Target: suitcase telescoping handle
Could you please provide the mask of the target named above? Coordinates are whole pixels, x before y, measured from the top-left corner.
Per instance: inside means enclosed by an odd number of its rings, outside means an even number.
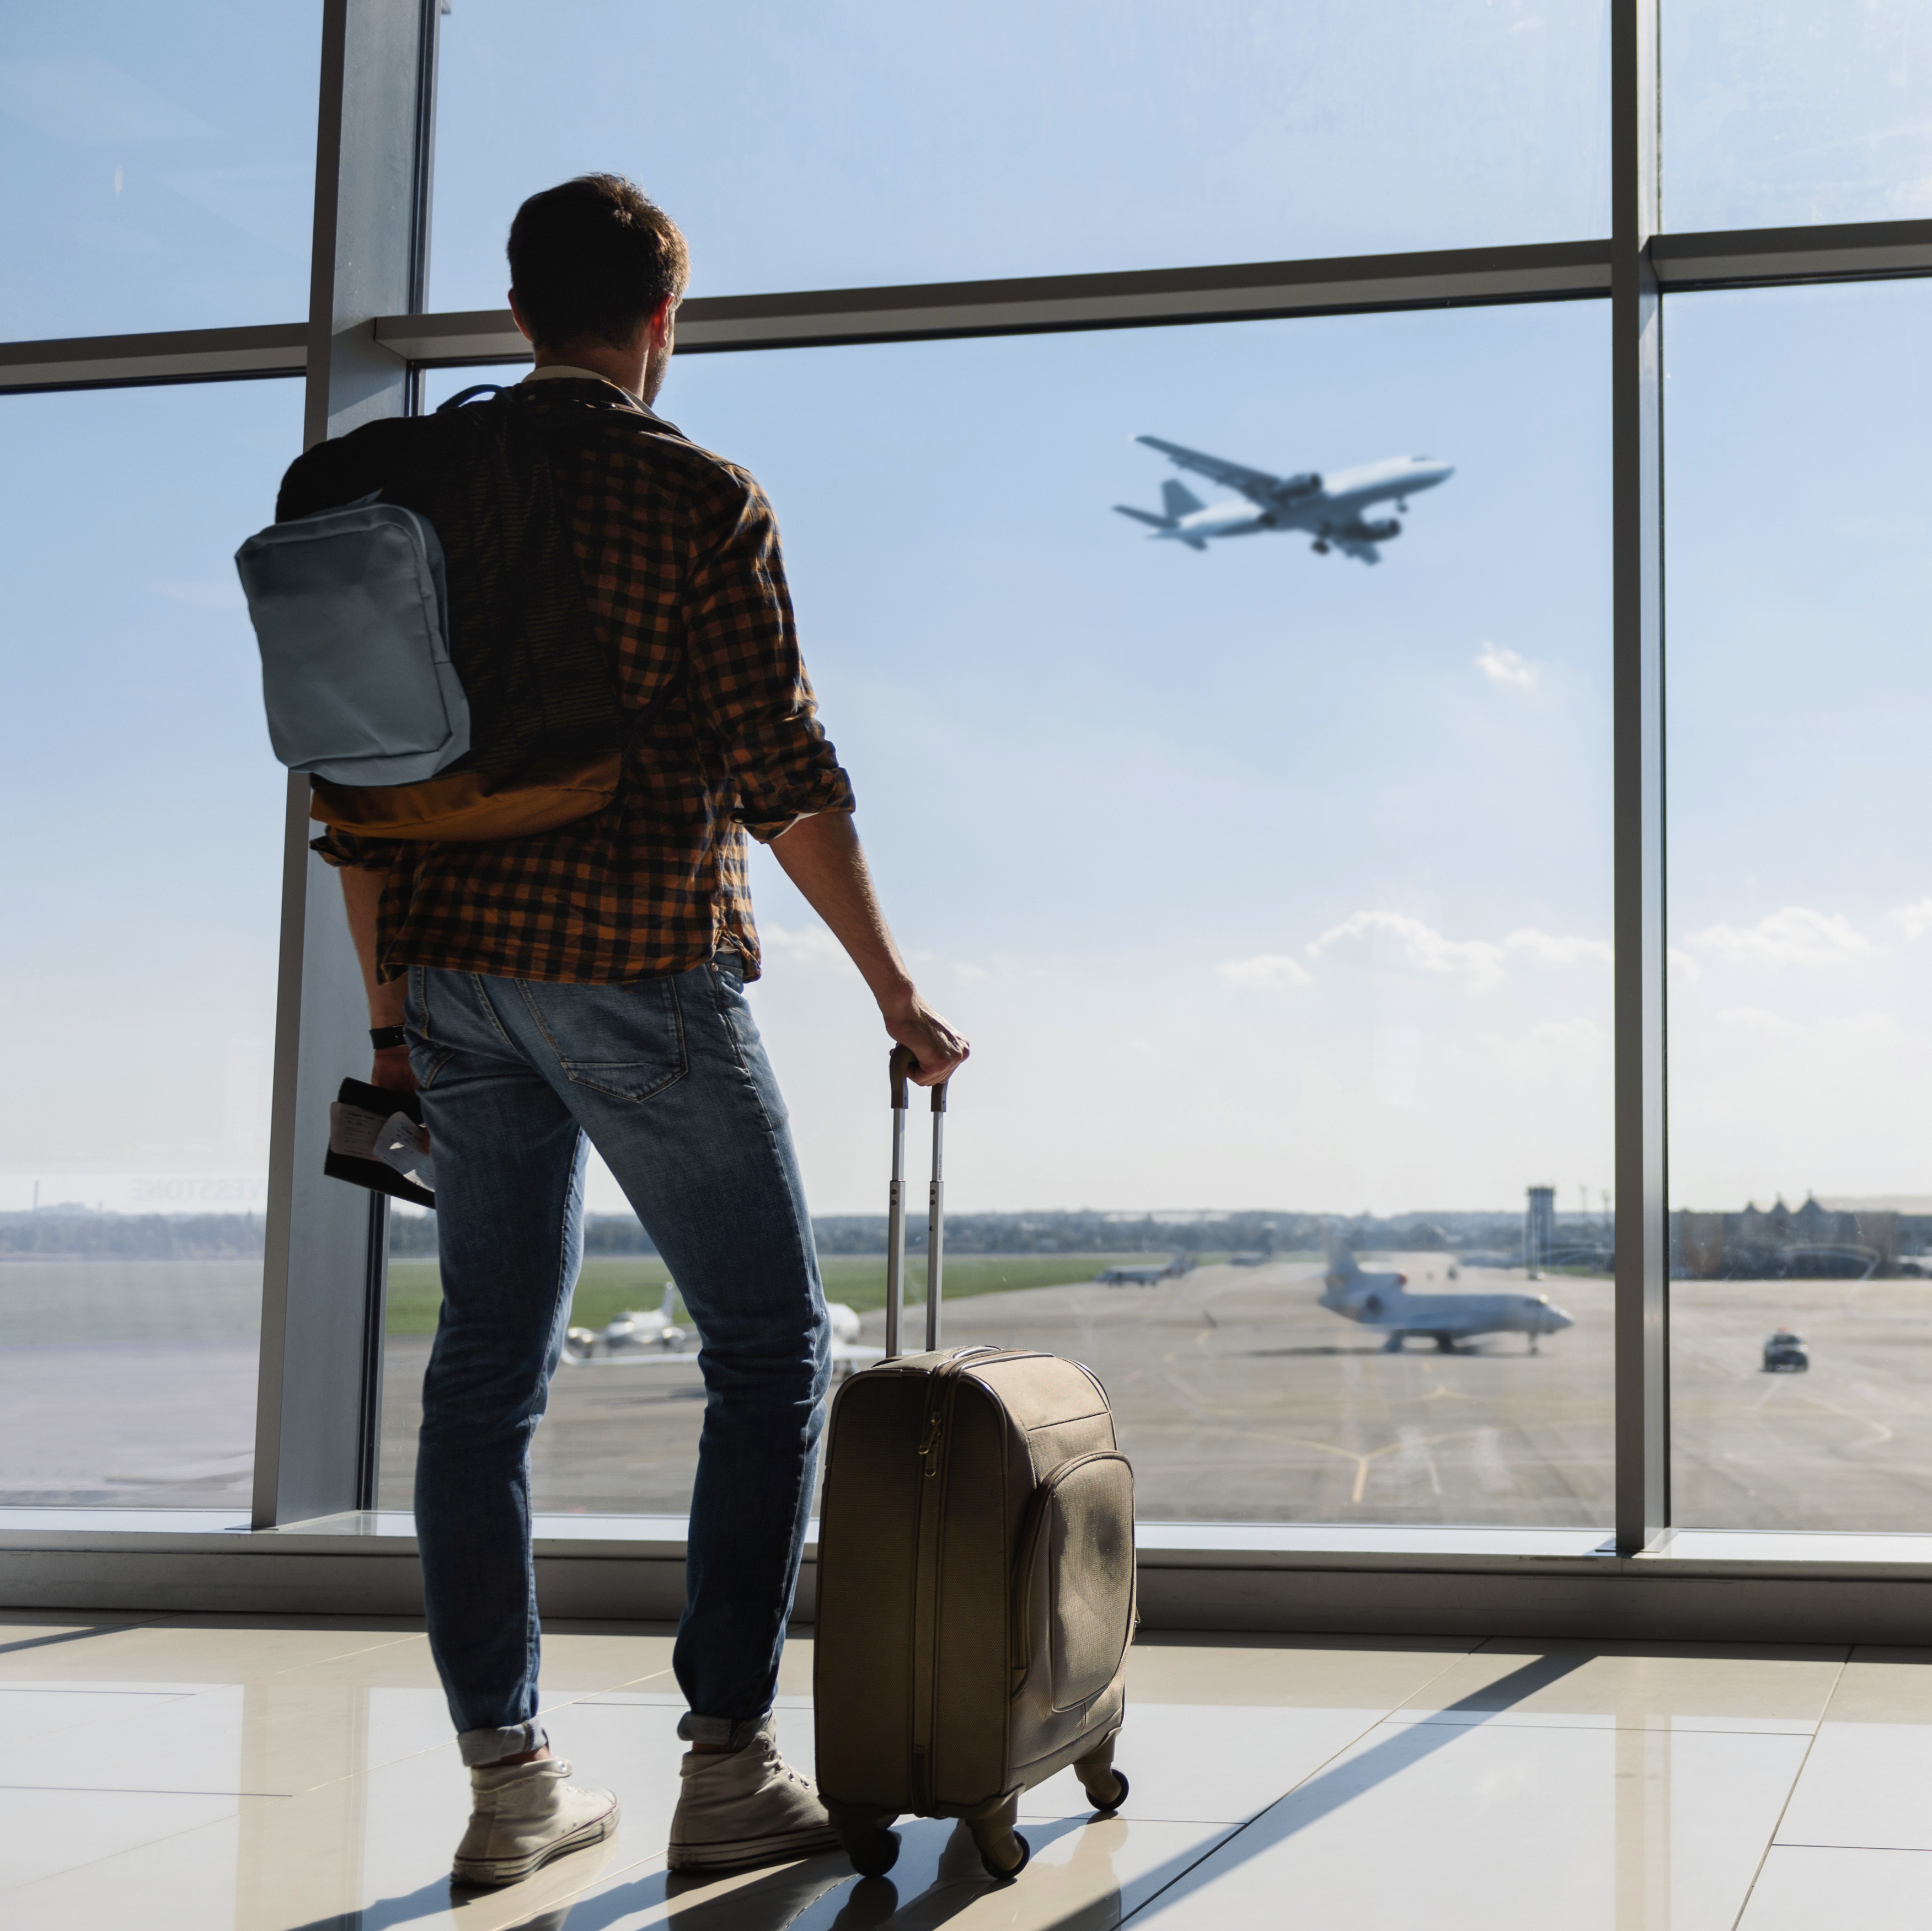
[[[909,1104],[909,1075],[916,1060],[908,1048],[896,1045],[890,1057],[892,1114],[892,1170],[889,1213],[885,1353],[887,1360],[900,1356],[904,1294],[905,1237],[904,1165],[907,1113]],[[935,1351],[940,1345],[940,1312],[942,1288],[944,1194],[943,1181],[944,1131],[948,1082],[943,1081],[931,1088],[933,1134],[932,1172],[928,1198],[926,1350]]]

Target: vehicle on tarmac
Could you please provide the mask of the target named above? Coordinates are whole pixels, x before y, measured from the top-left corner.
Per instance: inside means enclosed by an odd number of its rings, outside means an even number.
[[[699,1363],[702,1347],[694,1330],[676,1324],[674,1318],[677,1291],[674,1282],[667,1282],[660,1307],[655,1311],[621,1312],[600,1330],[574,1326],[568,1330],[560,1360],[568,1366],[673,1366]],[[862,1344],[860,1316],[846,1303],[827,1303],[832,1378],[836,1381],[885,1357],[883,1348]]]
[[[1112,1287],[1132,1286],[1154,1286],[1167,1279],[1178,1277],[1192,1271],[1196,1264],[1192,1255],[1178,1252],[1169,1261],[1159,1265],[1112,1267],[1102,1270],[1094,1277],[1099,1285]]]
[[[1332,1246],[1318,1304],[1346,1319],[1386,1333],[1384,1351],[1399,1352],[1411,1336],[1433,1341],[1439,1353],[1454,1353],[1458,1342],[1493,1333],[1522,1333],[1530,1353],[1538,1353],[1540,1339],[1574,1325],[1573,1318],[1552,1304],[1548,1296],[1498,1293],[1410,1294],[1405,1275],[1394,1272],[1365,1272],[1349,1248],[1339,1243]]]
[[[1781,1327],[1767,1337],[1763,1345],[1762,1371],[1768,1373],[1808,1372],[1810,1360],[1801,1336],[1787,1329]]]
[[[1144,434],[1135,439],[1165,454],[1178,467],[1204,476],[1247,499],[1244,503],[1204,504],[1180,481],[1170,478],[1162,484],[1163,514],[1117,503],[1116,511],[1152,528],[1152,540],[1172,541],[1202,552],[1211,540],[1258,533],[1298,532],[1311,536],[1310,548],[1321,555],[1335,549],[1367,565],[1380,562],[1379,545],[1400,535],[1402,526],[1394,517],[1371,521],[1364,514],[1374,505],[1390,502],[1406,514],[1408,496],[1441,484],[1454,474],[1453,466],[1424,456],[1394,457],[1339,472],[1278,476]]]

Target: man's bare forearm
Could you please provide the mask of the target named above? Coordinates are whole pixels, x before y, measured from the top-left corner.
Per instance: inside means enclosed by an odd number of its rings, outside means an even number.
[[[916,994],[886,922],[850,812],[825,811],[795,823],[770,847],[782,867],[850,957],[884,1012],[904,1007]]]
[[[919,1084],[931,1085],[946,1078],[968,1054],[968,1044],[923,1003],[893,939],[876,892],[851,814],[846,811],[827,811],[797,821],[771,844],[772,852],[790,878],[849,955],[877,1000],[889,1035],[915,1054]]]

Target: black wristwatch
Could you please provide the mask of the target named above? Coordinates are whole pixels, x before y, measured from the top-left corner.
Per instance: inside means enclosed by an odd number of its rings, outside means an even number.
[[[406,1045],[406,1028],[401,1024],[370,1028],[370,1037],[373,1045],[378,1051],[401,1048]]]

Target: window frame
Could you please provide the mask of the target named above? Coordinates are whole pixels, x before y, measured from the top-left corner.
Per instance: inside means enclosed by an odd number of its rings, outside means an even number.
[[[1903,1582],[1932,1579],[1932,1537],[1672,1532],[1670,1519],[1666,1163],[1661,329],[1669,292],[1932,276],[1932,220],[1682,233],[1659,232],[1658,0],[1611,0],[1612,234],[1548,244],[693,299],[680,312],[680,352],[689,355],[1575,300],[1608,300],[1612,318],[1616,1183],[1616,1520],[1598,1533],[1277,1525],[1144,1525],[1142,1561],[1162,1620],[1253,1627],[1491,1628],[1531,1611],[1484,1609],[1480,1577],[1530,1579],[1538,1627],[1659,1628],[1660,1614],[1687,1633],[1778,1630],[1828,1612],[1874,1631],[1902,1628]],[[350,1531],[365,1552],[413,1553],[406,1525],[374,1512],[386,1251],[386,1204],[322,1180],[328,1087],[364,1042],[362,988],[328,869],[308,850],[305,786],[289,785],[255,1485],[251,1518],[163,1531],[70,1512],[0,1510],[0,1546],[46,1556],[0,1591],[6,1601],[123,1599],[134,1584],[74,1582],[89,1552],[121,1576],[137,1551],[172,1562],[171,1606],[216,1607],[238,1588],[260,1606],[262,1582],[234,1583],[242,1546],[322,1558]],[[0,343],[0,394],[304,376],[308,442],[416,407],[425,369],[529,360],[507,310],[424,313],[441,0],[324,0],[310,310],[304,322]],[[544,1544],[558,1577],[628,1559],[682,1569],[682,1548],[656,1518]],[[1707,1607],[1713,1578],[1745,1585],[1724,1615]],[[1448,1570],[1466,1585],[1453,1603],[1438,1585]],[[1665,1573],[1698,1588],[1652,1587]]]

